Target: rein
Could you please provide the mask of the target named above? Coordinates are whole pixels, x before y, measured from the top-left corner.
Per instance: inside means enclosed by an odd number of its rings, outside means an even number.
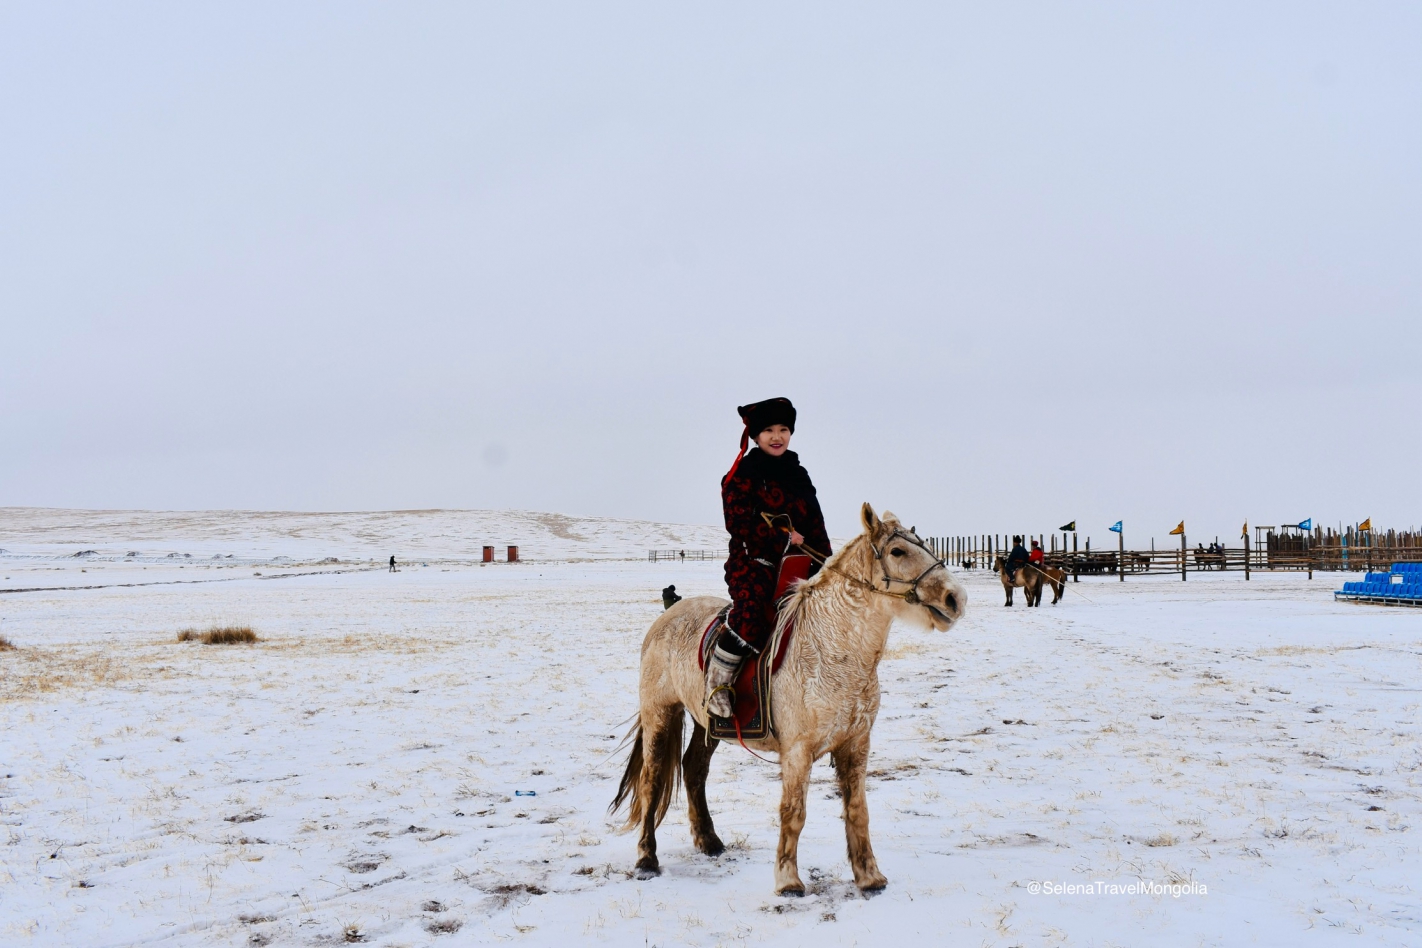
[[[890,576],[883,558],[883,547],[876,547],[871,537],[868,542],[875,559],[879,562],[886,588],[881,588],[872,582],[852,575],[831,563],[825,555],[802,543],[798,547],[824,568],[842,576],[858,587],[877,594],[898,599],[913,605],[924,604],[918,593],[919,584],[933,571],[940,568],[947,570],[946,561],[935,556],[916,534],[896,528],[884,542],[884,548],[897,537],[925,551],[934,562],[913,580],[900,579]],[[778,529],[788,533],[793,532],[793,524],[788,514],[772,514],[761,511],[761,518],[773,529]],[[903,592],[894,592],[891,587],[895,582],[911,587]],[[788,527],[777,523],[782,517],[788,523]]]

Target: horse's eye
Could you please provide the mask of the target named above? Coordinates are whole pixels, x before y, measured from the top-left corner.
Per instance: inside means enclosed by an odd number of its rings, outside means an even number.
[[[901,548],[897,548],[890,551],[892,556],[897,557],[901,557],[905,555],[905,551]]]

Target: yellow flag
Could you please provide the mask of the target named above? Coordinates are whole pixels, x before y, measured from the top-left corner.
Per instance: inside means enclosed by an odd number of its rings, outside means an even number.
[[[1371,531],[1371,523],[1370,518],[1366,519],[1360,524],[1358,529],[1361,531]]]
[[[1169,535],[1183,535],[1185,531],[1185,525],[1183,519],[1176,528],[1170,531]]]
[[[1248,534],[1248,525],[1246,520],[1243,525],[1242,530],[1242,536],[1247,538]]]

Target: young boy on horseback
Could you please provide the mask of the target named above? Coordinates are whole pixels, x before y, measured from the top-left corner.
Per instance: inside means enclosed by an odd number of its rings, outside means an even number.
[[[716,717],[732,716],[731,685],[745,657],[759,654],[769,641],[776,622],[777,604],[774,597],[781,560],[789,546],[802,546],[820,557],[828,557],[832,551],[814,486],[796,453],[787,449],[795,427],[796,410],[787,398],[775,398],[737,408],[745,425],[740,454],[722,482],[723,513],[730,540],[725,576],[733,603],[708,665],[706,707]],[[756,446],[747,452],[747,444],[753,439]],[[811,567],[811,576],[818,570],[818,562]]]

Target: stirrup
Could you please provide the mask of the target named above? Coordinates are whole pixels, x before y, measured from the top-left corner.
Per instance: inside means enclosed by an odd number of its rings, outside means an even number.
[[[724,691],[730,693],[731,699],[732,712],[731,717],[734,717],[735,691],[734,686],[728,683],[714,687],[707,695],[703,707],[709,716],[713,713],[710,707],[711,699],[715,697],[720,692]]]

